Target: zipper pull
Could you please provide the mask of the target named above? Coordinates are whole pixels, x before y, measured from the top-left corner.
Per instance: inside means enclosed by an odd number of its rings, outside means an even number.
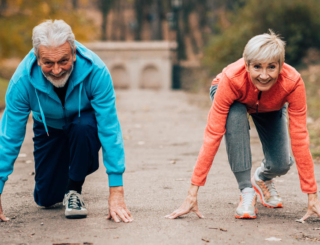
[[[258,113],[258,109],[260,101],[262,91],[260,91],[258,95],[258,99],[256,103],[256,113]]]

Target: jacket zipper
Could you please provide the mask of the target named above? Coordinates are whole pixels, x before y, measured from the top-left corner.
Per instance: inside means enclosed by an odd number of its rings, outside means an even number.
[[[258,99],[256,103],[256,112],[258,115],[258,109],[260,101],[262,91],[260,91],[258,95]]]

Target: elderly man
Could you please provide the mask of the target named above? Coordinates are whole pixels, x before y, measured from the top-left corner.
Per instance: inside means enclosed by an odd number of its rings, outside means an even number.
[[[49,20],[33,28],[33,48],[21,63],[10,81],[6,96],[6,107],[0,125],[0,220],[8,221],[2,210],[1,201],[1,195],[5,183],[11,173],[25,135],[26,124],[31,110],[34,122],[33,128],[34,136],[35,181],[34,198],[38,205],[47,207],[63,201],[66,218],[83,218],[87,216],[87,210],[80,192],[86,176],[97,170],[99,166],[98,152],[102,145],[103,161],[107,169],[110,190],[108,219],[112,219],[116,222],[131,222],[133,219],[124,202],[123,181],[122,177],[125,167],[125,160],[122,134],[115,107],[115,95],[110,74],[104,63],[100,60],[98,56],[76,41],[70,26],[61,20]]]

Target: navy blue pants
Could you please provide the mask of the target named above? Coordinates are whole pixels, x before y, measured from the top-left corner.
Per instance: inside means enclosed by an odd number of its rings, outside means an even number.
[[[63,200],[69,178],[75,181],[84,181],[85,177],[98,169],[99,165],[99,158],[98,153],[101,147],[100,141],[98,137],[97,128],[97,123],[94,114],[87,112],[82,112],[80,118],[77,116],[72,119],[70,123],[66,124],[62,129],[57,129],[48,127],[49,137],[46,132],[43,123],[34,120],[34,124],[33,128],[34,134],[34,139],[35,181],[34,200],[40,206],[50,206]]]

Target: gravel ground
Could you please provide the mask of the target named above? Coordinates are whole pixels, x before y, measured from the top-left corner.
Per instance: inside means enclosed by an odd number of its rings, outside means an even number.
[[[117,91],[117,107],[125,144],[127,170],[124,175],[124,183],[126,203],[135,220],[131,224],[115,223],[106,219],[108,204],[108,182],[103,163],[97,172],[88,176],[83,188],[83,195],[89,211],[88,218],[79,220],[69,220],[64,217],[64,207],[58,203],[54,208],[47,209],[37,206],[33,201],[34,176],[32,120],[28,121],[26,138],[21,150],[21,155],[16,161],[14,171],[7,182],[2,197],[3,207],[11,222],[0,222],[0,244],[149,244],[266,244],[273,243],[264,239],[272,237],[282,239],[281,244],[292,244],[309,243],[320,240],[320,218],[310,218],[304,225],[294,221],[302,217],[306,211],[307,203],[307,195],[301,192],[297,171],[294,165],[286,176],[276,179],[276,185],[284,200],[284,209],[267,209],[258,201],[258,217],[253,220],[238,220],[233,217],[239,200],[239,190],[228,163],[224,142],[222,142],[208,177],[205,187],[200,188],[198,199],[199,208],[206,219],[199,219],[194,213],[175,220],[168,220],[163,217],[180,206],[185,198],[190,184],[190,179],[201,144],[209,107],[207,102],[210,98],[185,93],[180,91],[161,92],[143,91]],[[263,156],[261,146],[255,129],[251,127],[251,139],[253,170],[260,165]],[[320,175],[320,165],[315,165],[316,176]]]

